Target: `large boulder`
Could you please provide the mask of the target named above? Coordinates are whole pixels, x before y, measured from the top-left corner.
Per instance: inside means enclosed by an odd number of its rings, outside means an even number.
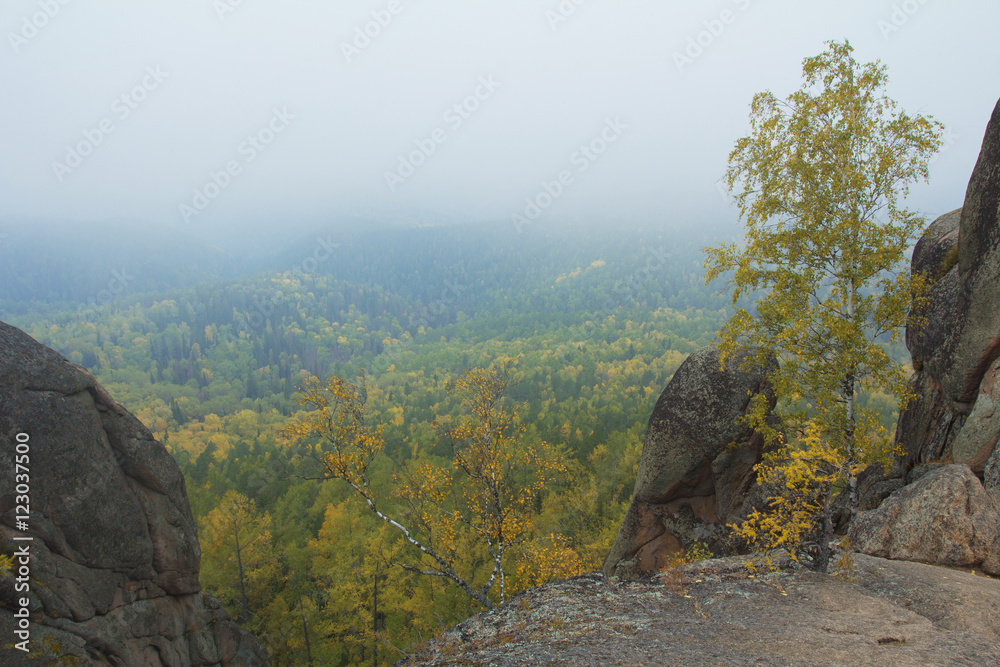
[[[111,398],[89,373],[15,328],[0,322],[0,553],[12,554],[27,543],[30,553],[31,654],[12,649],[6,639],[0,649],[0,663],[7,665],[43,665],[51,658],[78,659],[84,664],[151,665],[267,664],[267,655],[257,640],[239,629],[213,601],[202,594],[199,582],[200,549],[182,475],[175,462],[147,428]],[[12,576],[0,576],[0,628],[9,640],[22,593]],[[16,444],[27,451],[28,489],[18,487],[25,478],[15,479]],[[31,501],[26,532],[22,516],[23,494]]]
[[[980,566],[989,574],[1000,575],[1000,497],[985,488],[967,465],[946,465],[932,470],[892,495],[875,510],[859,512],[850,529],[851,545],[859,552],[879,557],[965,567]]]
[[[951,457],[955,462],[966,463],[975,473],[982,473],[986,463],[995,449],[1000,435],[1000,412],[997,408],[1000,401],[1000,359],[998,359],[985,374],[980,383],[979,392],[972,409],[952,444]]]
[[[721,538],[725,524],[739,519],[748,501],[748,492],[755,483],[754,465],[760,460],[763,439],[741,421],[754,395],[765,394],[774,406],[767,374],[777,366],[772,357],[762,366],[753,364],[751,351],[740,351],[722,368],[718,349],[711,345],[690,355],[675,373],[657,401],[649,421],[631,502],[603,568],[606,574],[629,578],[660,569],[670,557],[697,539],[711,544]]]

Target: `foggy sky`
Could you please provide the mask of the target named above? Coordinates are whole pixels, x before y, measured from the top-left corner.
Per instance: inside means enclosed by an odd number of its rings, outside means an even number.
[[[747,132],[748,105],[754,93],[768,89],[783,97],[800,86],[802,58],[823,52],[825,40],[850,38],[858,62],[881,59],[889,68],[889,93],[908,111],[929,114],[947,125],[946,150],[932,166],[931,183],[914,188],[910,204],[931,218],[959,206],[998,94],[1000,4],[992,0],[956,2],[719,0],[711,2],[660,0],[163,0],[5,0],[0,8],[0,233],[14,233],[29,220],[87,221],[114,218],[130,221],[137,233],[151,225],[235,233],[261,223],[273,228],[397,218],[432,224],[435,220],[508,220],[544,191],[554,198],[543,216],[622,222],[650,220],[685,225],[737,218],[717,188],[734,141]]]

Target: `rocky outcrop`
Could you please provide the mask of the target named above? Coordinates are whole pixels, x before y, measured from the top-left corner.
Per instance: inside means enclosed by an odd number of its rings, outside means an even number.
[[[880,557],[966,567],[981,566],[987,574],[1000,575],[1000,497],[985,489],[967,465],[946,465],[930,471],[911,484],[893,494],[875,510],[859,512],[850,529],[851,545],[859,552]]]
[[[268,657],[257,640],[239,629],[214,600],[202,594],[199,583],[200,549],[182,474],[166,450],[137,419],[116,403],[86,370],[71,363],[15,328],[0,322],[0,553],[11,554],[26,545],[30,551],[30,654],[10,647],[21,597],[14,576],[0,576],[0,634],[4,636],[0,657],[3,665],[41,665],[61,656],[68,664],[119,665],[265,665]],[[25,478],[15,479],[16,442],[26,441],[29,488],[18,488]],[[26,532],[20,522],[24,494],[31,500]]]
[[[648,425],[632,499],[616,539],[603,567],[605,574],[630,578],[662,568],[669,558],[696,539],[717,546],[726,523],[740,520],[748,502],[748,493],[755,480],[754,466],[760,459],[763,439],[740,421],[755,394],[771,395],[766,376],[776,363],[771,358],[765,367],[747,365],[751,355],[746,350],[733,356],[722,370],[718,349],[710,346],[692,353],[678,369],[656,403]]]
[[[930,285],[923,298],[915,302],[907,322],[906,341],[916,371],[909,385],[915,398],[901,411],[896,431],[896,443],[903,452],[890,476],[907,482],[912,468],[933,462],[966,464],[982,479],[1000,438],[1000,411],[996,410],[1000,394],[1000,105],[998,101],[987,128],[982,149],[970,181],[962,208],[937,219],[925,232],[915,248],[910,271],[924,276]],[[893,485],[882,476],[870,471],[861,479],[862,507],[876,507]]]
[[[957,301],[958,281],[957,261],[959,229],[961,209],[941,216],[929,225],[915,246],[911,261],[911,273],[922,275],[928,284],[928,292],[923,299],[917,300],[908,316],[906,332],[906,343],[915,365],[919,368],[940,349],[948,335],[947,324]]]
[[[957,306],[958,316],[949,339],[951,351],[949,363],[942,370],[942,387],[959,403],[974,403],[984,374],[1000,354],[1000,239],[1000,128],[1000,102],[998,102],[988,125],[979,157],[968,186],[960,223],[958,251],[958,268],[960,288]]]
[[[707,561],[633,581],[614,582],[597,573],[533,588],[494,610],[470,618],[414,652],[404,666],[489,665],[499,667],[546,665],[696,665],[705,667],[743,665],[828,667],[850,665],[917,667],[1000,664],[1000,616],[992,611],[1000,607],[1000,581],[942,567],[855,555],[855,565],[844,580],[797,567],[753,577],[736,557]]]

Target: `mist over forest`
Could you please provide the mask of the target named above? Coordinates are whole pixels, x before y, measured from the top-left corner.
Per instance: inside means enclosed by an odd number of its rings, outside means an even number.
[[[962,206],[997,92],[980,74],[1000,68],[1000,5],[990,2],[709,2],[550,0],[294,2],[183,0],[159,7],[104,1],[11,0],[0,11],[0,85],[7,93],[0,115],[0,318],[82,369],[151,433],[180,471],[200,545],[200,581],[240,629],[258,638],[274,664],[390,665],[469,617],[540,584],[601,570],[630,507],[648,424],[663,390],[692,353],[716,343],[735,314],[756,311],[765,290],[744,289],[732,267],[707,281],[713,247],[746,248],[744,216],[726,179],[738,140],[751,132],[751,100],[765,90],[783,99],[799,87],[804,60],[847,38],[859,63],[880,62],[888,71],[887,93],[907,111],[941,123],[934,155],[899,201],[927,223]],[[466,479],[486,479],[463,444],[504,443],[516,541],[484,541],[487,494],[473,497]],[[899,418],[899,396],[884,387],[855,391],[851,375],[850,400],[890,437]],[[886,359],[907,373],[920,371],[903,341],[884,330],[875,338]],[[432,548],[423,550],[387,516],[397,517]],[[682,553],[713,554],[700,540]],[[345,437],[362,453],[341,454]]]

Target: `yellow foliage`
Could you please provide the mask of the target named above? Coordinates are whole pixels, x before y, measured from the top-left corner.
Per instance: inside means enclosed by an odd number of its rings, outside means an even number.
[[[396,516],[376,498],[368,476],[368,468],[385,447],[380,426],[369,423],[365,411],[366,391],[363,377],[357,385],[334,376],[324,381],[308,375],[299,392],[299,403],[312,409],[287,426],[283,433],[291,439],[318,438],[326,443],[324,462],[326,478],[345,480],[381,520],[394,527],[419,554],[418,564],[403,567],[448,578],[485,607],[493,604],[487,594],[506,599],[505,569],[515,550],[533,535],[532,517],[536,502],[553,482],[567,473],[562,455],[544,441],[535,446],[522,442],[523,427],[518,423],[517,409],[505,404],[504,394],[511,381],[511,358],[501,358],[489,368],[473,368],[455,379],[449,391],[461,395],[467,416],[455,421],[442,419],[434,424],[452,447],[451,468],[424,460],[395,475],[396,496],[407,504],[403,516]],[[493,570],[477,591],[470,583],[476,575],[475,568],[469,574],[470,549],[483,552]],[[393,423],[401,422],[402,409]]]
[[[284,429],[285,436],[295,440],[311,437],[319,438],[332,445],[332,451],[326,452],[323,462],[329,477],[342,479],[357,489],[367,486],[365,475],[369,464],[384,447],[381,428],[367,423],[364,406],[366,399],[363,376],[358,386],[334,375],[325,382],[309,374],[304,378],[299,395],[299,404],[313,408],[306,415]]]
[[[798,561],[804,549],[814,546],[817,539],[829,539],[822,522],[828,518],[835,484],[849,473],[850,461],[842,452],[823,438],[818,424],[810,422],[799,446],[782,449],[779,460],[756,465],[760,485],[775,489],[775,495],[768,498],[768,512],[753,511],[741,525],[729,525],[738,537],[746,541],[757,556],[746,565],[751,569],[774,569],[774,550]]]
[[[4,576],[9,575],[12,569],[13,565],[13,557],[8,555],[0,554],[0,575]]]
[[[511,586],[512,594],[552,581],[564,579],[583,574],[584,566],[576,551],[570,547],[568,539],[556,533],[551,533],[543,540],[537,540],[525,544],[520,562],[517,567],[515,583]]]

